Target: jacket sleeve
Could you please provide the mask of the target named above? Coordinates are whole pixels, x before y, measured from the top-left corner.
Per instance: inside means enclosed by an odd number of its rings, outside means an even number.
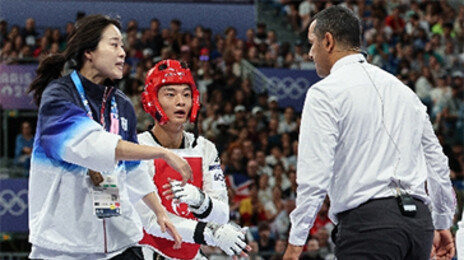
[[[140,161],[124,161],[127,173],[127,184],[129,197],[130,201],[134,204],[140,200],[148,194],[156,191],[155,186],[153,182],[153,178],[150,174],[149,169],[149,162],[154,162],[151,160],[144,160]],[[125,98],[124,107],[127,113],[128,123],[128,134],[127,141],[135,143],[139,143],[137,135],[136,128],[137,121],[134,109],[132,105],[129,100]]]
[[[205,222],[214,222],[220,224],[226,224],[229,220],[229,208],[227,190],[224,179],[224,175],[221,168],[217,150],[212,142],[204,139],[205,143],[203,154],[204,154],[204,159],[207,165],[207,170],[204,166],[203,181],[203,191],[210,197],[211,201],[210,205],[204,214],[195,214],[196,217]]]
[[[156,189],[153,180],[150,176],[148,172],[148,161],[146,160],[140,162],[136,164],[131,163],[129,167],[126,161],[126,169],[128,169],[127,182],[126,181],[130,201],[134,204],[141,200],[148,194],[152,192],[156,193]]]
[[[106,132],[98,123],[88,117],[85,111],[80,107],[74,103],[70,93],[63,90],[64,86],[53,82],[43,93],[41,105],[39,109],[39,115],[37,132],[39,136],[39,144],[43,149],[48,157],[58,160],[88,168],[97,171],[110,171],[114,169],[116,165],[115,154],[116,147],[121,137],[117,135]]]

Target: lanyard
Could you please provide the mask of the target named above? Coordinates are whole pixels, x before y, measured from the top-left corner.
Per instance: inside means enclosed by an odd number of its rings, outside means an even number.
[[[105,88],[102,102],[102,106],[100,112],[100,122],[104,129],[110,132],[115,134],[119,134],[119,114],[117,106],[115,99],[115,96],[112,97],[111,102],[111,114],[110,118],[111,124],[109,131],[106,126],[104,115],[105,107],[106,109],[107,98],[110,94],[113,88]],[[81,81],[76,71],[75,70],[71,73],[71,77],[75,86],[84,105],[86,111],[89,118],[93,119],[93,115],[89,105],[89,103],[85,95],[84,89]]]

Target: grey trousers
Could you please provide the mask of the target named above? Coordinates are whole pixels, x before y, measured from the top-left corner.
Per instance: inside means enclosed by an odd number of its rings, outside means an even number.
[[[338,260],[353,259],[390,259],[394,260],[411,259],[416,260],[429,259],[432,245],[434,230],[430,211],[426,205],[420,200],[414,200],[417,207],[417,212],[414,217],[402,216],[396,198],[392,198],[378,199],[371,200],[354,209],[343,212],[337,215],[339,222],[336,233],[334,236],[336,248],[335,249],[335,254]]]

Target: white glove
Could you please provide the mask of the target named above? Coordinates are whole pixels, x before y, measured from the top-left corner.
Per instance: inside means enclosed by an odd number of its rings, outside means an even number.
[[[211,211],[212,207],[212,202],[209,196],[202,191],[198,188],[188,183],[181,187],[182,182],[174,180],[170,181],[171,189],[175,200],[177,200],[182,203],[186,203],[188,205],[189,209],[197,218],[202,219],[207,217]]]
[[[177,200],[180,202],[188,204],[189,206],[198,207],[202,204],[205,198],[205,194],[196,187],[188,183],[183,186],[181,186],[182,182],[175,180],[174,180],[170,182],[171,186],[171,189],[175,200]]]
[[[247,245],[245,239],[246,228],[241,228],[234,224],[227,223],[229,224],[220,225],[213,223],[208,223],[205,230],[205,240],[209,246],[216,246],[223,250],[226,254],[230,256],[235,255],[240,255],[242,251],[244,251]]]

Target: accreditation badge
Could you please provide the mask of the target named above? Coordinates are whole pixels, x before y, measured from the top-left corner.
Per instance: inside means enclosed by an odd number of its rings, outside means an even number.
[[[97,185],[93,185],[92,189],[93,203],[94,214],[99,218],[108,218],[121,215],[119,188],[117,177],[117,172],[112,174],[102,174],[103,181]]]

